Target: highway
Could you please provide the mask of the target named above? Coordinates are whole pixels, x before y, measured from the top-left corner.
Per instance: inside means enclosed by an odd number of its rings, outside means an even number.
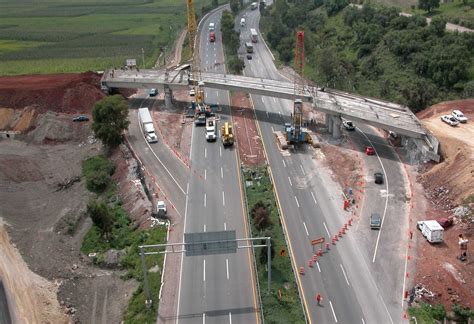
[[[179,293],[178,318],[177,323],[252,323],[259,322],[256,286],[249,250],[240,249],[234,254],[183,257]],[[207,142],[205,138],[205,127],[194,127],[192,135],[191,160],[191,168],[185,212],[185,233],[231,230],[235,230],[237,238],[248,237],[242,200],[236,151],[233,147],[224,149],[219,137],[216,142]],[[200,22],[199,29],[201,68],[209,71],[224,72],[224,66],[217,64],[224,62],[220,26],[220,16],[223,11],[217,11]],[[223,108],[219,125],[230,119],[229,96],[228,91],[206,90],[206,103],[216,103]],[[208,26],[210,22],[216,23],[216,43],[210,43],[208,39]]]
[[[309,322],[372,323],[398,323],[402,319],[401,307],[404,255],[401,251],[400,239],[404,228],[396,217],[397,201],[403,195],[404,179],[400,174],[400,168],[389,147],[376,145],[376,149],[390,158],[383,160],[389,181],[394,177],[393,185],[403,188],[395,190],[397,199],[388,203],[378,188],[370,189],[366,196],[371,199],[364,205],[361,223],[356,224],[358,235],[348,234],[328,253],[321,257],[313,269],[307,268],[306,263],[312,254],[311,239],[322,237],[327,239],[337,233],[349,216],[342,209],[342,193],[337,186],[331,186],[332,181],[326,172],[321,172],[312,159],[312,149],[301,150],[296,153],[281,153],[276,147],[273,130],[281,130],[284,121],[288,121],[292,106],[292,101],[252,95],[252,97],[281,206],[290,244],[290,250],[297,267],[303,266],[307,269],[305,276],[299,276],[299,283],[309,315]],[[274,66],[271,55],[260,37],[258,44],[254,44],[255,53],[252,60],[246,60],[245,75],[276,79],[282,78]],[[381,232],[367,230],[368,210],[382,208],[381,215],[387,202],[387,212]],[[248,11],[244,13],[248,26],[241,28],[241,44],[249,41],[249,28],[258,28],[259,11]],[[315,306],[314,297],[318,293],[323,296],[323,307]],[[371,157],[373,161],[367,163],[370,172],[377,168],[377,158]],[[377,242],[379,251],[374,263],[372,260],[376,242]],[[358,146],[364,146],[362,139],[367,140],[361,135]],[[382,141],[375,136],[369,135],[372,141]],[[394,231],[384,230],[390,226],[397,227]],[[367,188],[374,186],[371,182]]]

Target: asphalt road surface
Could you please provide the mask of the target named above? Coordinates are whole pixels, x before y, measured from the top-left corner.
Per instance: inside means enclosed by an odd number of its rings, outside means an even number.
[[[188,256],[183,258],[179,297],[178,323],[254,323],[259,321],[255,283],[249,251],[245,249],[240,249],[234,254],[211,255],[205,256]],[[237,238],[247,237],[247,230],[241,194],[236,148],[224,148],[219,136],[215,142],[207,142],[205,136],[205,127],[194,127],[192,135],[191,160],[192,167],[188,190],[185,215],[185,233],[231,230],[235,230]],[[201,67],[208,71],[224,72],[222,42],[220,28],[220,17],[222,10],[207,16],[199,25]],[[229,95],[227,91],[207,90],[205,102],[209,104],[218,104],[222,109],[218,126],[231,119],[229,107]],[[215,23],[216,42],[210,44],[208,26],[211,21]]]
[[[361,236],[348,235],[319,260],[317,264],[299,279],[310,321],[328,323],[334,322],[347,323],[397,323],[401,321],[401,303],[404,259],[401,250],[400,238],[404,227],[393,215],[396,211],[397,206],[395,198],[392,204],[388,204],[386,216],[381,232],[364,230],[360,232],[367,234],[367,242],[357,241]],[[348,216],[342,212],[342,193],[322,185],[329,176],[314,168],[310,148],[300,150],[296,153],[282,154],[276,147],[273,131],[282,129],[283,121],[289,121],[289,116],[292,109],[292,101],[252,95],[253,100],[284,217],[290,242],[290,248],[297,266],[305,266],[312,254],[311,239],[322,237],[327,239],[337,233]],[[246,60],[245,75],[281,79],[273,63],[271,55],[260,37],[258,44],[254,44],[254,52],[252,60]],[[396,178],[393,183],[398,189],[393,189],[398,201],[404,194],[403,178],[400,174],[400,168],[391,149],[385,145],[379,150],[392,158],[383,158],[388,180]],[[259,11],[248,11],[244,13],[247,23],[245,27],[240,27],[242,44],[250,40],[249,28],[258,28]],[[385,208],[387,191],[375,188],[368,195],[377,197],[366,204],[367,210]],[[319,293],[323,296],[322,308],[316,305],[314,296]],[[376,241],[378,241],[378,255],[372,263]],[[377,165],[373,163],[368,170],[378,169]],[[373,141],[377,139],[376,135],[369,134]],[[364,221],[359,225],[368,227]],[[393,226],[397,228],[393,231],[388,229]],[[246,53],[242,47],[241,53]]]
[[[0,279],[0,323],[4,324],[8,324],[12,323],[10,316],[8,304],[8,300],[7,298],[5,289],[2,281]]]

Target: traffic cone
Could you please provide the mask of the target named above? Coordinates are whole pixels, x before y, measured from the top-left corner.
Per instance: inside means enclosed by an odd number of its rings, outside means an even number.
[[[299,274],[304,275],[305,273],[304,269],[305,268],[301,267],[299,269]]]

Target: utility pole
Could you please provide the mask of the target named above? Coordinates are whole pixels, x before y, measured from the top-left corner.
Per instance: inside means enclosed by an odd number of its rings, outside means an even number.
[[[142,69],[146,68],[145,67],[145,60],[144,53],[144,49],[143,48],[141,49],[142,53],[142,59],[143,65]]]

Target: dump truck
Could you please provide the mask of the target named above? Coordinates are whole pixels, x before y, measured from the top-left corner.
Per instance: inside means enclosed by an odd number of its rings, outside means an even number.
[[[153,143],[158,141],[158,139],[155,132],[152,118],[148,108],[144,107],[145,108],[139,108],[139,118],[142,130],[144,135],[146,139],[149,143]]]
[[[206,122],[206,139],[208,142],[211,141],[215,141],[217,138],[217,130],[216,132],[217,126],[217,122],[215,118],[213,117],[209,118],[208,118]]]
[[[234,138],[233,133],[232,126],[229,122],[225,122],[223,126],[221,128],[221,137],[224,147],[229,146],[234,144]]]

